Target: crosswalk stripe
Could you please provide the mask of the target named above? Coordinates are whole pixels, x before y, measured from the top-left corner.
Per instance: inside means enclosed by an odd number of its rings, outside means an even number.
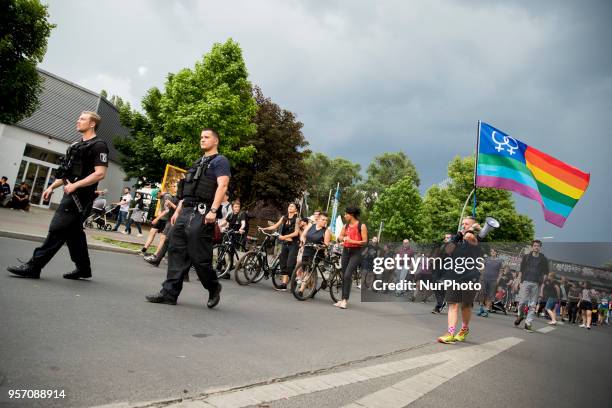
[[[542,333],[547,333],[552,331],[555,330],[555,327],[550,326],[546,326],[546,327],[541,328],[535,331]]]
[[[373,379],[414,369],[442,363],[439,367],[444,367],[444,370],[426,370],[427,376],[417,375],[419,382],[444,382],[456,375],[449,376],[448,372],[462,372],[475,365],[519,343],[521,339],[511,337],[469,347],[456,346],[453,350],[365,367],[333,373],[269,384],[217,394],[210,395],[201,400],[186,401],[169,407],[200,407],[204,408],[219,407],[236,408],[264,403],[330,389]],[[409,397],[416,399],[422,395],[423,386],[419,385],[419,391],[401,390],[396,389],[389,391],[390,395],[401,394],[401,398],[405,400]],[[358,404],[364,406],[360,400]],[[371,405],[372,407],[381,405]]]
[[[522,341],[516,338],[510,337],[480,345],[463,349],[451,355],[450,360],[377,392],[368,395],[351,404],[345,406],[344,408],[399,408],[410,404],[456,376],[510,348]]]

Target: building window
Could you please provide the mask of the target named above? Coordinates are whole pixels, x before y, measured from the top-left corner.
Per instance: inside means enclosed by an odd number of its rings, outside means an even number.
[[[50,163],[59,165],[62,154],[42,149],[38,147],[27,144],[25,149],[24,156],[35,159]]]

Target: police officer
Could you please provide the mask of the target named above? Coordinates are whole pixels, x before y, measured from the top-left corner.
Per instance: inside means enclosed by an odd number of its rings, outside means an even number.
[[[212,267],[214,225],[220,212],[219,208],[229,184],[230,168],[227,158],[218,154],[219,135],[212,129],[204,129],[201,134],[200,146],[205,154],[193,164],[180,184],[178,190],[179,204],[170,221],[174,226],[171,233],[168,254],[168,262],[167,279],[163,282],[161,292],[146,296],[148,302],[175,305],[182,289],[184,276],[193,264],[202,286],[209,291],[208,307],[213,308],[219,303],[221,286]]]
[[[48,234],[42,246],[35,249],[32,258],[27,262],[19,266],[12,266],[7,268],[8,272],[27,278],[39,279],[42,269],[66,242],[72,260],[76,266],[75,271],[62,275],[67,279],[84,279],[91,278],[91,268],[86,239],[82,224],[91,210],[98,182],[105,177],[108,165],[108,147],[106,143],[95,135],[101,120],[100,116],[96,112],[83,111],[77,121],[76,130],[82,134],[82,140],[70,146],[68,150],[64,161],[56,173],[57,178],[43,193],[43,200],[48,201],[54,189],[63,185],[64,195],[50,224]]]

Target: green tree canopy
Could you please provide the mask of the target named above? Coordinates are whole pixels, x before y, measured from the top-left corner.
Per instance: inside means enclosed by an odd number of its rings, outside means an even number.
[[[159,116],[163,125],[162,132],[155,135],[154,143],[162,158],[173,163],[189,164],[198,158],[201,154],[199,143],[202,128],[215,128],[219,134],[221,139],[220,150],[234,165],[251,161],[256,149],[251,145],[246,145],[242,142],[256,133],[256,126],[252,121],[257,109],[240,46],[230,38],[223,44],[216,43],[208,54],[191,69],[185,68],[175,74],[170,74],[165,85],[165,91],[161,93]]]
[[[164,124],[159,121],[159,114],[161,94],[157,88],[151,88],[143,99],[142,104],[145,114],[131,109],[129,103],[119,103],[120,120],[122,125],[130,129],[130,135],[126,137],[115,137],[113,141],[115,147],[121,154],[121,165],[126,174],[127,178],[137,178],[141,182],[158,182],[162,180],[165,168],[167,162],[161,158],[159,152],[154,145],[153,140],[154,135],[160,134]]]
[[[396,241],[400,241],[406,238],[413,240],[420,240],[423,236],[422,200],[414,181],[410,176],[406,176],[383,191],[379,196],[374,205],[370,215],[372,226],[378,226],[382,220],[384,225],[383,236],[386,240]]]
[[[300,196],[306,185],[307,170],[304,161],[309,152],[303,149],[308,145],[301,131],[303,124],[297,120],[294,114],[281,108],[270,99],[265,97],[259,88],[255,86],[254,95],[258,108],[254,121],[257,127],[257,132],[252,136],[244,138],[242,145],[255,147],[256,151],[250,163],[244,163],[236,167],[232,177],[232,188],[245,207],[249,207],[260,200],[278,207],[284,206],[287,202],[293,201]]]
[[[38,98],[42,85],[42,81],[36,69],[37,63],[41,62],[46,52],[48,38],[55,25],[48,22],[48,6],[44,5],[38,0],[2,0],[0,4],[0,122],[10,124],[16,123],[32,114],[38,106]]]
[[[325,155],[321,153],[310,153],[305,161],[307,178],[306,180],[307,190],[309,194],[308,200],[311,211],[318,208],[324,211],[327,206],[330,190],[332,190],[332,199],[338,183],[341,189],[340,206],[355,205],[360,205],[362,201],[360,190],[358,188],[358,184],[361,179],[360,172],[360,165],[343,158],[330,159]]]
[[[456,232],[461,209],[468,195],[473,187],[474,157],[460,158],[456,157],[449,163],[448,170],[450,181],[446,187],[433,186],[427,192],[424,200],[423,217],[426,221],[426,240],[439,240],[446,233],[452,233]],[[525,242],[533,239],[535,228],[533,222],[528,216],[517,213],[512,195],[510,191],[488,188],[477,188],[477,197],[476,217],[479,222],[483,222],[486,216],[492,216],[499,220],[501,224],[500,228],[490,233],[488,240],[492,241]],[[472,207],[471,201],[466,209],[466,215],[470,215]]]
[[[122,124],[130,129],[130,136],[125,138],[115,137],[114,143],[121,156],[122,167],[128,176],[150,181],[161,181],[167,163],[184,168],[190,166],[201,154],[199,139],[203,128],[215,128],[220,134],[220,152],[229,158],[233,171],[239,166],[250,161],[257,150],[244,140],[252,139],[256,131],[256,125],[252,120],[257,110],[257,106],[251,92],[251,85],[247,79],[247,72],[239,45],[230,39],[225,44],[215,44],[210,52],[192,69],[184,69],[175,74],[169,74],[165,89],[151,88],[142,101],[143,114],[133,109],[118,96],[112,96],[110,100],[119,110]]]
[[[394,184],[405,177],[410,177],[418,188],[420,184],[418,173],[415,166],[405,153],[400,151],[393,153],[384,153],[375,157],[369,165],[367,169],[367,178],[361,187],[365,195],[365,204],[368,209],[372,208],[377,196],[388,187]]]

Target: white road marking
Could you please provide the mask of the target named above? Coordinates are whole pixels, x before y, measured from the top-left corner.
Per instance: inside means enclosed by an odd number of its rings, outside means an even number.
[[[519,339],[510,337],[481,345],[467,348],[455,352],[448,361],[377,392],[368,395],[351,404],[345,406],[344,408],[399,408],[410,404],[456,376],[510,348],[523,341]]]
[[[455,376],[480,363],[520,343],[521,339],[509,337],[487,343],[466,347],[459,345],[451,346],[453,350],[395,361],[333,373],[269,384],[211,395],[203,399],[185,401],[167,406],[172,407],[209,408],[213,407],[236,408],[260,404],[331,389],[342,386],[371,380],[385,376],[435,364],[440,365],[376,393],[370,395],[346,407],[383,407],[404,406],[424,395]]]
[[[535,331],[542,333],[547,333],[552,331],[556,328],[551,325],[548,326],[544,327],[537,330]]]

